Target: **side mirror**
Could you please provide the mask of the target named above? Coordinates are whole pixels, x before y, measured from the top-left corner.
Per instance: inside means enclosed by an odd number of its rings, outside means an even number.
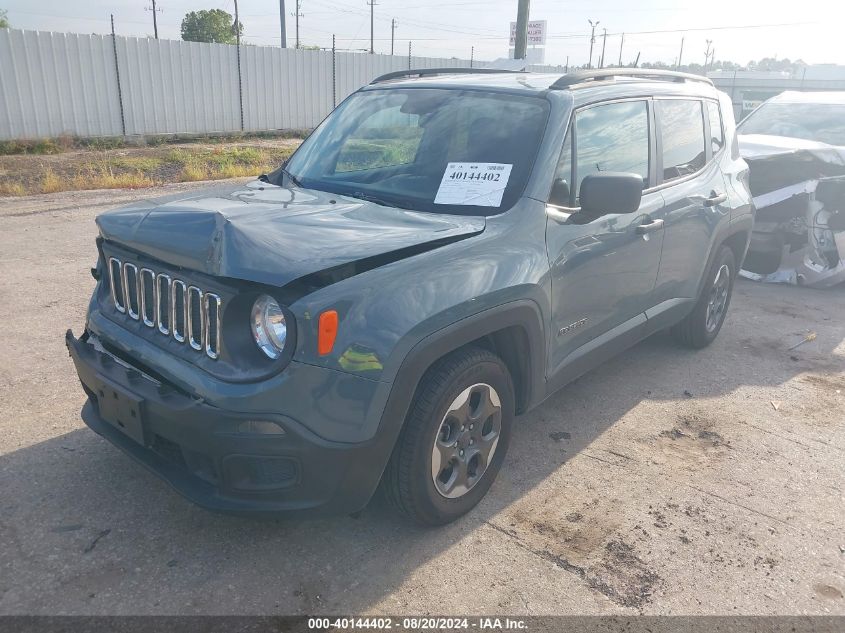
[[[579,192],[580,206],[583,214],[596,217],[609,214],[623,214],[635,212],[639,208],[642,196],[643,184],[643,179],[639,174],[616,172],[605,172],[586,176],[581,182]]]
[[[568,181],[562,178],[555,178],[549,197],[548,203],[554,206],[567,207],[571,206],[570,193],[571,193]]]

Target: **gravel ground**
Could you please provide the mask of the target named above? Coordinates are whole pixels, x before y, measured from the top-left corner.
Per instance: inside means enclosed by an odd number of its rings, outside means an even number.
[[[0,200],[0,614],[32,614],[485,613],[516,614],[845,614],[845,515],[843,501],[845,467],[845,288],[825,292],[739,281],[727,322],[716,344],[698,353],[676,348],[665,335],[650,339],[574,383],[519,420],[505,466],[490,494],[472,514],[444,529],[424,530],[406,526],[377,500],[359,516],[315,521],[260,522],[212,515],[190,504],[82,425],[78,415],[84,399],[62,341],[67,326],[80,333],[93,282],[88,271],[95,258],[93,217],[107,208],[137,197],[139,192],[113,191],[56,194]],[[143,192],[146,196],[195,188],[197,184],[167,186]],[[818,338],[790,351],[810,331]]]

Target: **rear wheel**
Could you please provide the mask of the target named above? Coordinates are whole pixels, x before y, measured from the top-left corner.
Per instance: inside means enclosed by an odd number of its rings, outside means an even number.
[[[718,334],[726,317],[737,272],[734,252],[728,247],[722,245],[710,269],[701,294],[691,313],[682,321],[672,328],[672,333],[679,342],[691,348],[703,348],[713,342]]]
[[[399,511],[416,522],[427,525],[439,525],[455,520],[473,508],[487,492],[501,467],[509,442],[514,409],[514,392],[511,378],[503,362],[495,354],[480,348],[466,348],[452,353],[434,365],[423,379],[383,478],[383,484],[387,498]]]

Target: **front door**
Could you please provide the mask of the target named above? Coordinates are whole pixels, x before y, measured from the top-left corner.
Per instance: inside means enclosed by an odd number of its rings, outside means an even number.
[[[578,206],[578,186],[585,176],[605,171],[636,173],[642,177],[644,190],[653,185],[654,172],[651,168],[652,125],[648,100],[631,100],[590,106],[576,112],[557,171],[555,189],[560,194],[563,180],[572,183],[568,208],[548,207],[547,246],[551,270],[552,310],[548,374],[552,377],[593,347],[635,336],[645,321],[644,312],[650,305],[660,262],[663,237],[663,198],[659,191],[645,192],[639,210],[629,214],[609,214],[594,219],[580,216]]]

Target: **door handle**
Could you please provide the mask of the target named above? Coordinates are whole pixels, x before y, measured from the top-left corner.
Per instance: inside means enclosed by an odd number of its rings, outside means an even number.
[[[703,202],[704,206],[708,207],[712,207],[722,203],[727,200],[727,195],[724,193],[716,195],[714,191],[712,197],[706,198]]]
[[[636,228],[636,233],[642,235],[657,231],[662,229],[664,225],[664,219],[657,219],[655,220],[651,220],[642,224],[638,225]]]

